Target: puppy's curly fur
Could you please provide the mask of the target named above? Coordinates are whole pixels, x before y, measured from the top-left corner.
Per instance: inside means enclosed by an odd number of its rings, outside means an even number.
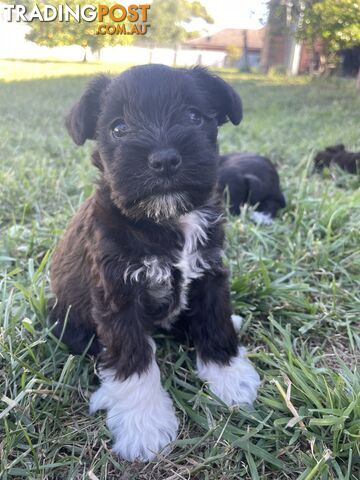
[[[114,436],[114,451],[125,458],[148,460],[176,436],[177,421],[168,395],[161,386],[159,369],[155,360],[155,345],[150,336],[157,327],[171,328],[177,322],[193,339],[204,380],[210,377],[217,395],[230,403],[252,403],[259,381],[258,375],[243,357],[232,322],[228,278],[222,263],[222,247],[224,238],[221,203],[216,193],[218,160],[217,147],[217,128],[228,119],[238,125],[242,116],[241,102],[236,92],[221,79],[200,68],[177,70],[159,65],[133,67],[112,80],[104,75],[94,79],[67,117],[67,128],[75,143],[81,145],[88,139],[97,140],[93,160],[101,174],[95,192],[80,208],[71,222],[53,257],[51,272],[52,289],[56,296],[50,312],[55,332],[75,353],[82,353],[89,343],[90,353],[99,354],[101,386],[91,399],[91,411],[104,408],[108,411],[107,423]],[[240,381],[229,387],[237,375]]]

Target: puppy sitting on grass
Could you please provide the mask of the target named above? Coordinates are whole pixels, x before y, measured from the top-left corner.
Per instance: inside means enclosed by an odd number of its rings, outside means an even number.
[[[200,68],[177,70],[159,65],[133,67],[113,80],[103,76],[94,79],[67,117],[67,128],[76,144],[81,145],[89,138],[96,141],[93,159],[101,173],[96,191],[81,207],[71,222],[53,257],[51,275],[52,290],[57,295],[50,314],[56,333],[74,353],[82,353],[94,337],[89,352],[99,355],[101,386],[91,397],[90,412],[107,409],[107,424],[113,436],[115,452],[127,460],[149,460],[176,437],[178,424],[170,398],[161,385],[159,368],[155,356],[155,344],[151,337],[156,327],[170,328],[175,322],[188,330],[196,348],[198,374],[215,394],[228,405],[250,404],[254,401],[260,377],[245,356],[245,348],[240,348],[232,320],[227,273],[222,264],[222,250],[224,238],[221,203],[216,193],[218,159],[217,148],[217,128],[229,119],[234,124],[239,124],[242,117],[241,101],[235,91],[221,79]]]

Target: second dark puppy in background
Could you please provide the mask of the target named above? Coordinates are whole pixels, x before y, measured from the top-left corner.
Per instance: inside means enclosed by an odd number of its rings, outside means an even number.
[[[283,194],[281,191],[279,177],[276,168],[268,158],[252,153],[241,153],[237,152],[226,155],[220,156],[219,177],[219,189],[224,192],[227,187],[229,196],[229,206],[230,212],[234,215],[239,215],[242,206],[247,203],[257,208],[252,212],[251,217],[255,222],[268,224],[271,223],[276,216],[278,210],[286,206],[286,202]]]
[[[349,173],[355,174],[360,171],[360,152],[351,152],[346,150],[344,144],[340,144],[327,147],[323,150],[318,152],[314,159],[314,166],[316,171],[320,171],[325,168],[329,168],[333,165],[337,165],[339,167],[343,170]]]

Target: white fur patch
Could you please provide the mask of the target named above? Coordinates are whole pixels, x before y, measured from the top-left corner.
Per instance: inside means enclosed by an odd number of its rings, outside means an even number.
[[[186,194],[178,193],[168,193],[166,194],[153,196],[145,199],[139,202],[139,207],[143,210],[145,210],[146,214],[149,218],[153,218],[156,222],[166,219],[174,218],[175,217],[188,209],[189,203]]]
[[[107,425],[113,436],[113,451],[124,459],[131,461],[137,460],[146,461],[153,459],[156,455],[160,451],[176,438],[178,426],[178,422],[168,393],[163,389],[160,379],[160,371],[154,357],[147,371],[141,375],[135,374],[124,381],[115,379],[114,371],[109,369],[101,371],[101,386],[90,398],[90,414],[100,409],[107,409]],[[155,346],[151,339],[154,350]]]
[[[260,379],[259,375],[245,355],[247,350],[243,347],[239,347],[238,355],[232,358],[230,365],[223,366],[213,362],[204,363],[198,356],[197,363],[198,376],[203,380],[208,383],[209,389],[227,405],[252,405],[256,398],[257,394],[257,390],[260,384]]]
[[[170,328],[174,320],[187,305],[187,299],[188,287],[192,280],[201,277],[205,271],[211,268],[208,262],[203,259],[200,248],[205,246],[208,240],[208,228],[216,223],[221,219],[221,215],[215,215],[212,211],[204,209],[191,212],[180,217],[179,223],[184,235],[184,245],[181,251],[178,252],[178,259],[174,264],[166,261],[166,257],[161,258],[154,256],[145,257],[135,264],[128,264],[123,275],[124,281],[133,283],[143,281],[148,282],[148,292],[157,303],[165,303],[171,294],[172,286],[172,267],[178,268],[181,272],[182,276],[179,306],[166,318],[160,323],[163,328]]]
[[[171,283],[171,266],[160,261],[158,257],[154,256],[150,256],[144,258],[140,266],[136,265],[128,265],[124,273],[124,281],[137,282],[142,278],[148,281],[151,285],[162,284],[167,284]]]
[[[206,270],[211,267],[202,257],[199,247],[203,247],[207,244],[208,236],[207,231],[210,226],[220,221],[221,215],[214,216],[213,212],[198,210],[185,215],[180,218],[180,224],[184,234],[185,240],[184,246],[180,254],[179,261],[175,266],[181,270],[183,277],[181,300],[181,304],[182,308],[186,308],[186,301],[188,286],[192,280],[201,277]]]
[[[239,332],[241,328],[243,320],[243,319],[241,316],[234,314],[232,316],[231,314],[231,319],[236,332]]]
[[[198,210],[184,215],[180,218],[180,224],[183,230],[185,238],[184,251],[187,253],[191,253],[197,250],[199,244],[203,246],[206,244],[208,236],[207,235],[207,230],[210,225],[215,223],[218,221],[218,217],[214,218],[214,214],[210,212]]]
[[[273,219],[270,213],[266,213],[257,211],[254,211],[250,213],[250,217],[255,223],[260,224],[270,225],[273,223]]]

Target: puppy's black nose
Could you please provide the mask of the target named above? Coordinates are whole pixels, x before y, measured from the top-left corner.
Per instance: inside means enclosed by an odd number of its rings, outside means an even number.
[[[172,148],[168,148],[164,149],[158,150],[149,155],[148,159],[150,168],[155,172],[159,174],[171,174],[175,173],[178,169],[182,162],[181,156],[178,151]]]

